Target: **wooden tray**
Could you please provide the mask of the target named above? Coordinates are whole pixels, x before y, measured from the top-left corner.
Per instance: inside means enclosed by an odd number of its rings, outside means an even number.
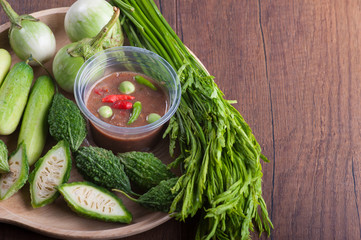
[[[63,198],[59,197],[55,202],[47,206],[37,209],[31,208],[30,199],[29,186],[27,183],[21,190],[9,199],[0,202],[0,222],[8,223],[24,227],[41,233],[45,235],[61,238],[74,239],[108,239],[125,237],[143,232],[153,228],[165,222],[171,218],[164,213],[150,211],[144,208],[120,195],[125,205],[133,215],[133,220],[131,224],[107,223],[78,216],[68,208]],[[56,8],[37,12],[32,15],[45,23],[53,30],[57,43],[57,50],[69,42],[64,29],[64,20],[65,14],[68,8]],[[0,26],[0,48],[5,48],[12,54],[12,65],[20,60],[16,57],[9,44],[8,37],[8,31],[10,24],[8,23]],[[163,162],[168,163],[172,160],[168,153],[167,141],[161,141],[153,151]],[[15,150],[18,136],[18,130],[10,136],[0,136],[0,138],[7,144],[10,153]],[[82,179],[80,175],[73,166],[69,182],[77,181]],[[38,76],[46,74],[44,70],[39,67],[34,68],[35,80]],[[44,150],[43,155],[55,143],[49,136],[48,143]],[[89,135],[84,144],[91,144],[91,137]],[[51,71],[51,61],[44,65]],[[72,95],[67,94],[70,99]]]

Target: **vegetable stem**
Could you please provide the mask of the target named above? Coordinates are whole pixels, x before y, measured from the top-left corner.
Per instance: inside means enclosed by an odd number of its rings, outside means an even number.
[[[20,28],[21,28],[21,26],[19,20],[18,21],[19,16],[12,8],[9,3],[5,0],[0,0],[0,2],[5,12],[9,18],[11,23],[15,25]]]
[[[145,48],[155,52],[169,62],[175,69],[182,87],[182,95],[179,107],[175,115],[171,119],[164,135],[170,138],[169,153],[173,154],[177,142],[181,154],[167,167],[175,167],[181,165],[183,172],[173,189],[177,194],[172,203],[170,210],[178,220],[184,220],[189,216],[193,216],[200,210],[203,216],[198,228],[196,239],[248,239],[250,230],[253,230],[255,224],[261,234],[264,230],[269,235],[273,226],[268,216],[267,209],[262,196],[262,170],[260,159],[268,160],[261,154],[261,149],[250,128],[238,111],[231,105],[232,101],[225,100],[222,92],[204,67],[189,51],[163,17],[153,0],[114,0],[115,4],[119,6],[123,12],[128,27],[124,28],[132,45]],[[122,8],[120,2],[134,7],[135,11],[130,13]],[[180,206],[180,211],[175,210]]]
[[[113,14],[111,19],[110,20],[102,29],[97,35],[95,38],[93,38],[91,43],[90,44],[93,48],[97,49],[101,47],[104,40],[110,30],[114,25],[118,19],[120,12],[120,11],[118,8],[114,7],[114,14]]]

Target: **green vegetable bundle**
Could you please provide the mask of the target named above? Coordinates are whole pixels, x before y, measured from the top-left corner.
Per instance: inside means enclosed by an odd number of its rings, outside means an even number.
[[[182,98],[178,111],[171,120],[165,135],[170,135],[170,151],[172,155],[177,142],[181,153],[170,166],[175,167],[181,164],[184,169],[184,173],[179,179],[173,190],[175,192],[179,191],[172,204],[170,211],[174,213],[177,218],[183,220],[201,210],[203,215],[198,228],[196,239],[248,239],[255,223],[260,233],[266,231],[269,236],[272,224],[269,218],[261,187],[262,173],[260,159],[268,161],[261,153],[261,149],[250,128],[241,115],[229,102],[223,98],[223,94],[209,74],[187,49],[165,20],[152,0],[112,0],[114,4],[122,10],[122,24],[132,46],[142,47],[157,53],[169,62],[177,71],[182,87]],[[180,204],[182,209],[175,214],[176,208]]]

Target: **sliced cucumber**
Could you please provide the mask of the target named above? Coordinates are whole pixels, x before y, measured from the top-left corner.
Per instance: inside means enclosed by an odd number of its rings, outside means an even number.
[[[23,187],[26,182],[28,178],[29,170],[28,159],[27,161],[26,153],[25,144],[21,143],[12,155],[10,156],[9,161],[10,173],[2,174],[0,178],[0,200],[4,200],[10,197]]]
[[[59,192],[57,191],[56,187],[63,183],[68,181],[70,173],[71,167],[71,158],[69,144],[65,141],[61,141],[45,154],[35,165],[35,169],[31,173],[29,177],[30,188],[31,198],[31,203],[34,208],[41,207],[46,205],[52,202],[59,196]]]
[[[1,139],[0,142],[0,173],[8,173],[10,170],[8,160],[8,152],[7,147],[3,141]]]
[[[100,220],[107,221],[115,222],[130,223],[132,219],[132,215],[126,208],[118,197],[104,188],[95,185],[89,182],[75,182],[71,183],[66,183],[59,186],[58,188],[60,192],[64,197],[71,209],[77,213],[84,216]]]

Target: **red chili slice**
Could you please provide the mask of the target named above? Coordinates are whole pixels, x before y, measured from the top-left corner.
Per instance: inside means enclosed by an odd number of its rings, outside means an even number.
[[[94,88],[94,93],[99,94],[97,95],[101,95],[107,92],[109,92],[109,90],[108,89],[98,88]]]
[[[133,105],[131,102],[123,100],[119,100],[119,101],[114,102],[111,107],[117,109],[130,109],[134,106]]]
[[[128,95],[109,95],[105,97],[102,100],[102,102],[106,102],[113,103],[117,101],[126,100],[131,100],[135,99],[135,97]]]

